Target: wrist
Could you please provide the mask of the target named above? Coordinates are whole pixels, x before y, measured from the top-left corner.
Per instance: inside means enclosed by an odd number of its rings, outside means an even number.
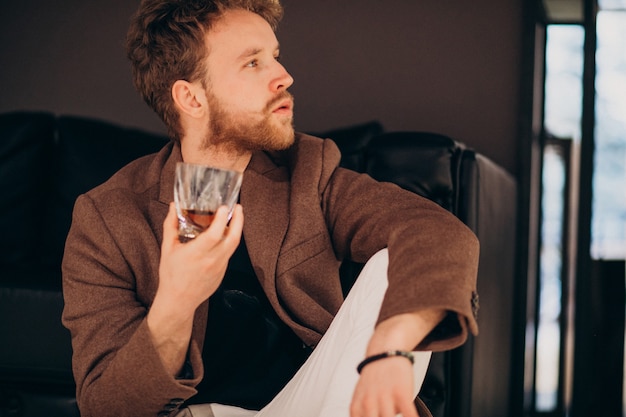
[[[155,315],[161,317],[166,320],[177,322],[183,322],[188,320],[193,317],[198,306],[196,300],[190,299],[178,288],[171,286],[159,285],[150,308],[150,314],[154,311]]]
[[[424,310],[419,312],[400,314],[389,318],[378,324],[370,341],[365,354],[369,356],[392,350],[411,351],[428,335],[445,316],[445,310]]]
[[[170,299],[165,297],[159,297],[158,292],[149,310],[146,318],[148,327],[154,337],[158,339],[167,338],[181,333],[185,334],[191,330],[195,313],[195,308],[191,308],[188,304],[178,302],[174,302]]]

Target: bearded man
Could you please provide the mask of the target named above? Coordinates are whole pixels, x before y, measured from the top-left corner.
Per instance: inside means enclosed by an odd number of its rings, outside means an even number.
[[[78,405],[83,417],[126,416],[234,416],[415,417],[429,413],[416,398],[432,351],[450,349],[463,343],[469,331],[478,332],[471,301],[474,296],[479,243],[466,226],[436,204],[398,187],[339,167],[340,154],[334,142],[293,132],[294,101],[288,90],[294,80],[282,65],[275,30],[283,11],[277,0],[143,0],[130,26],[127,45],[137,89],[166,125],[172,141],[159,152],[130,163],[105,183],[77,199],[63,262],[64,306],[63,322],[71,332]],[[193,240],[182,244],[177,237],[178,222],[173,204],[174,166],[183,161],[244,172],[240,198],[230,218],[226,207],[219,208],[210,227]],[[345,301],[338,268],[344,259],[367,263]]]

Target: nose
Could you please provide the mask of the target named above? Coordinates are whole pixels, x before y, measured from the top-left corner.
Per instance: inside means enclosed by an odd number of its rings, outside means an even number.
[[[274,92],[278,92],[282,90],[286,90],[293,84],[294,80],[290,74],[287,71],[283,65],[276,61],[276,73],[270,85],[270,89]]]

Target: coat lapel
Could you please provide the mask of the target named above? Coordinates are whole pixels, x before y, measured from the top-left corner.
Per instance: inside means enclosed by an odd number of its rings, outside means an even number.
[[[289,220],[289,174],[286,166],[277,166],[266,153],[257,152],[253,156],[245,172],[241,190],[240,200],[244,210],[244,235],[249,254],[257,276],[270,301],[275,307],[279,306],[276,290],[275,279],[277,262],[281,246],[287,231]],[[278,314],[286,318],[282,311]]]
[[[174,143],[170,143],[153,163],[154,172],[150,175],[158,175],[159,192],[157,200],[151,200],[149,208],[151,222],[153,222],[152,226],[159,243],[163,240],[163,222],[168,213],[169,205],[174,199],[173,193],[175,169],[176,163],[182,160],[179,144]]]

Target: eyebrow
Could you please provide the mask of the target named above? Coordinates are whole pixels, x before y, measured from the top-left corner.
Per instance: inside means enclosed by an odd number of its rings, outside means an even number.
[[[264,49],[257,47],[251,47],[246,49],[243,53],[239,55],[238,60],[243,60],[259,54]],[[279,51],[281,46],[277,44],[275,48],[274,47],[274,52]]]

